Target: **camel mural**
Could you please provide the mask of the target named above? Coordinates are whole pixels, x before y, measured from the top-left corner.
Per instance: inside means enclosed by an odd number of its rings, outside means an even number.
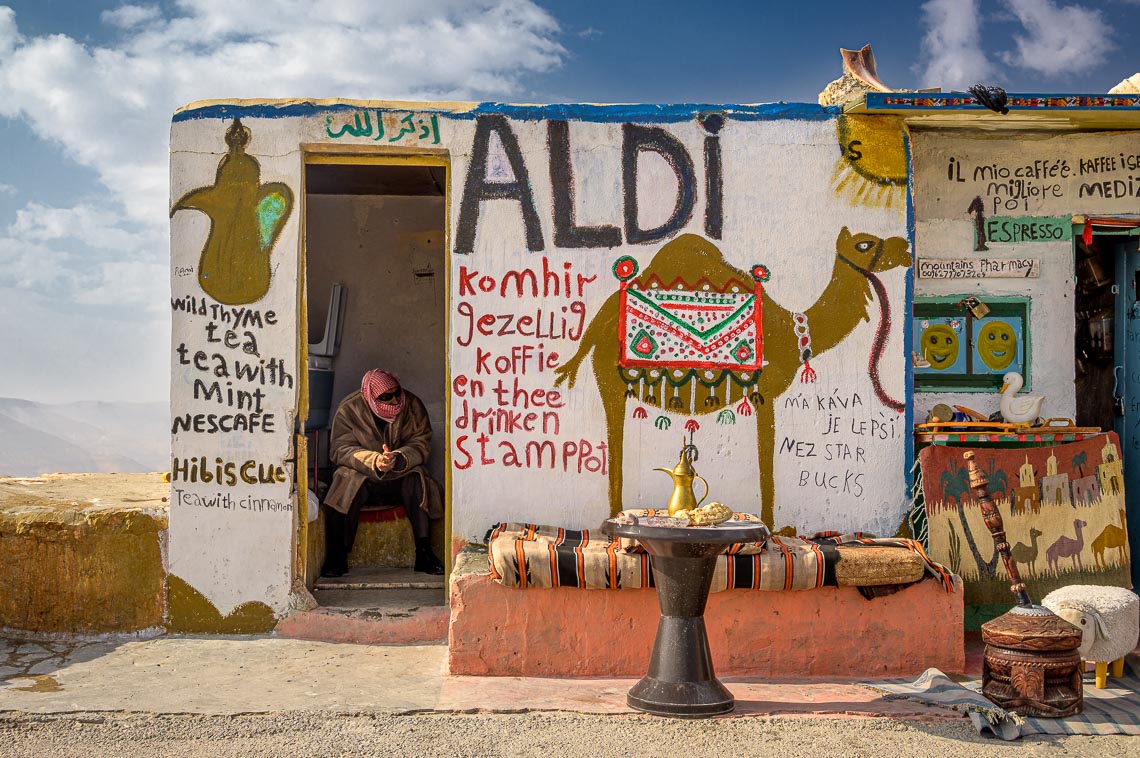
[[[774,526],[775,483],[774,478],[775,400],[793,384],[799,372],[811,372],[809,360],[840,344],[860,322],[871,320],[871,303],[878,301],[877,330],[868,369],[880,400],[899,412],[903,406],[885,395],[878,380],[878,363],[889,328],[889,307],[885,287],[877,274],[912,264],[908,241],[899,237],[881,238],[867,233],[852,233],[845,227],[838,233],[832,278],[814,305],[797,315],[780,306],[760,291],[757,282],[767,278],[767,271],[759,266],[747,273],[730,266],[714,243],[697,235],[685,234],[662,246],[638,281],[691,292],[707,286],[714,294],[756,289],[762,317],[762,337],[752,353],[735,341],[730,346],[740,367],[697,368],[688,363],[671,365],[668,358],[661,359],[657,369],[630,368],[621,359],[628,335],[624,335],[620,291],[608,298],[586,328],[578,352],[557,370],[556,386],[574,387],[581,364],[590,355],[606,418],[609,447],[609,499],[611,515],[623,509],[623,443],[626,402],[630,399],[683,415],[723,414],[734,401],[741,416],[755,415],[763,521]],[[615,274],[623,280],[636,274],[623,259],[624,271],[615,267]]]

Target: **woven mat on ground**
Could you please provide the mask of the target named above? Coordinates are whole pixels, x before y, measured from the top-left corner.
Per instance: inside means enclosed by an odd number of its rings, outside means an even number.
[[[491,578],[507,587],[522,588],[574,587],[584,589],[637,589],[654,587],[650,557],[634,542],[610,537],[597,530],[573,530],[533,524],[499,523],[488,532],[487,539]],[[835,585],[836,545],[868,544],[900,547],[917,553],[925,560],[927,577],[935,578],[949,593],[955,590],[952,576],[946,569],[930,561],[918,543],[901,539],[878,539],[862,533],[841,535],[831,531],[798,538],[773,536],[761,543],[744,543],[731,546],[726,554],[719,557],[710,590],[714,592],[736,589],[774,591],[805,590]],[[901,585],[858,588],[869,599],[900,590]],[[638,516],[664,515],[663,511],[627,511]],[[759,520],[750,514],[736,514],[736,520]]]
[[[937,668],[928,669],[916,681],[890,680],[859,683],[863,686],[891,695],[951,708],[968,714],[979,734],[989,733],[1006,740],[1013,740],[1025,735],[1040,734],[1106,735],[1113,734],[1140,735],[1140,656],[1131,653],[1126,659],[1125,676],[1121,678],[1109,677],[1106,689],[1095,689],[1091,672],[1086,674],[1083,712],[1077,715],[1058,719],[1020,717],[995,705],[981,694],[981,681],[977,679],[955,682]]]

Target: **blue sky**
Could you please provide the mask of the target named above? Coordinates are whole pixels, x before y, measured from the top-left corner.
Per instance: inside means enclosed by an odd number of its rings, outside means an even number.
[[[926,2],[738,2],[486,0],[420,0],[414,3],[281,0],[178,0],[129,4],[91,0],[35,0],[0,4],[0,317],[10,328],[0,330],[0,395],[52,402],[80,399],[164,400],[167,395],[169,340],[166,153],[170,113],[185,102],[206,98],[291,96],[487,100],[538,102],[727,102],[814,101],[820,89],[841,73],[837,48],[873,44],[882,81],[898,88],[941,87],[949,91],[982,82],[1018,92],[1103,92],[1140,69],[1133,32],[1140,27],[1140,0],[930,0]],[[235,71],[236,54],[246,62]]]

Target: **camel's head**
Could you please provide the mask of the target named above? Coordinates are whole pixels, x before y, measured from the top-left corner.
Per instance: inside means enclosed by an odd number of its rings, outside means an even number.
[[[836,243],[837,254],[855,267],[865,272],[881,273],[897,267],[909,267],[912,261],[907,240],[900,237],[881,238],[868,233],[851,233],[847,227],[842,227]]]

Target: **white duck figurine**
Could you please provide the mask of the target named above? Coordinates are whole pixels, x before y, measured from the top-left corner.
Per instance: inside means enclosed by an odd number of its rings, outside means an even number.
[[[1018,372],[1009,372],[1004,375],[1001,391],[1000,411],[1002,416],[1007,423],[1033,423],[1040,415],[1040,411],[1045,398],[1041,396],[1033,396],[1015,397],[1024,385],[1023,377]]]

